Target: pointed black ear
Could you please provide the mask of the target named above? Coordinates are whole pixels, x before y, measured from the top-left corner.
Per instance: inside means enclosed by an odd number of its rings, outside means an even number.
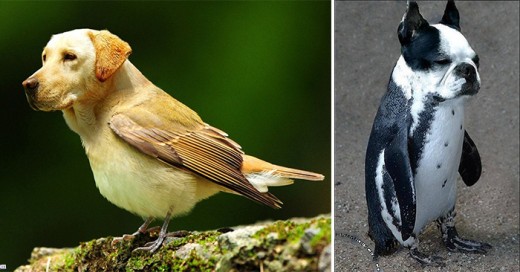
[[[409,1],[407,5],[407,10],[403,17],[403,18],[398,28],[398,37],[401,44],[402,45],[408,44],[417,34],[420,29],[429,26],[428,22],[423,18],[419,11],[419,7],[415,1]]]
[[[447,4],[445,9],[444,14],[440,22],[440,23],[448,26],[460,31],[459,20],[459,14],[458,10],[455,5],[454,0],[449,0]]]

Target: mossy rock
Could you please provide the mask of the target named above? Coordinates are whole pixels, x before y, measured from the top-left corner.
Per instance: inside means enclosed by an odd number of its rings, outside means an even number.
[[[112,237],[103,238],[81,243],[78,247],[69,249],[35,248],[29,260],[30,264],[19,267],[14,271],[202,271],[330,271],[331,229],[331,223],[330,214],[308,219],[300,218],[264,223],[248,226],[241,226],[224,230],[197,232],[187,232],[177,237],[168,237],[161,248],[153,254],[142,252],[133,252],[134,249],[156,239],[157,233],[153,232],[133,239],[123,241],[114,245]]]

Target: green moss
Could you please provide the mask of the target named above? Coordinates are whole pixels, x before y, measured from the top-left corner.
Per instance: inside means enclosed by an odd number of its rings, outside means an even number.
[[[312,247],[322,246],[322,247],[331,243],[331,231],[332,233],[331,224],[331,219],[329,218],[324,218],[324,220],[317,220],[316,225],[317,223],[317,227],[320,231],[312,238],[310,242]]]
[[[257,232],[253,235],[253,238],[260,239],[264,239],[266,238],[268,234],[274,233],[278,235],[277,239],[283,240],[287,239],[290,232],[294,227],[295,223],[291,221],[277,221]]]
[[[314,219],[309,222],[302,223],[298,224],[291,221],[277,221],[270,225],[257,232],[252,238],[263,239],[272,233],[278,234],[278,240],[286,240],[292,242],[299,241],[304,235],[306,230],[312,227],[316,228],[320,230],[320,232],[312,238],[313,244],[323,239],[330,244],[331,238],[331,218],[319,217],[321,218]]]
[[[216,231],[209,231],[205,232],[193,232],[183,237],[178,238],[174,238],[167,244],[166,248],[173,249],[177,248],[184,245],[188,243],[196,243],[203,246],[209,244],[213,244],[217,242],[217,240],[218,236],[222,234],[221,233]]]
[[[29,271],[45,271],[45,265],[48,259],[48,254],[52,254],[51,270],[56,271],[216,271],[258,271],[262,269],[273,271],[317,271],[318,257],[325,246],[329,245],[331,240],[331,218],[320,217],[305,221],[278,221],[262,227],[256,226],[252,229],[261,229],[253,234],[246,229],[242,230],[245,235],[223,235],[218,231],[191,232],[179,237],[168,237],[163,246],[153,254],[142,252],[133,252],[134,249],[156,239],[157,233],[141,236],[112,245],[113,237],[103,238],[82,243],[75,249],[58,250],[54,253],[41,253],[46,254],[30,260],[32,267]]]
[[[230,261],[232,268],[241,271],[257,270],[261,266],[276,270],[282,265],[284,270],[291,271],[306,270],[317,270],[318,262],[317,256],[319,256],[324,247],[331,243],[331,222],[330,218],[320,217],[312,220],[299,223],[291,221],[277,221],[256,232],[252,237],[258,241],[258,245],[242,247],[239,251]],[[311,237],[305,237],[308,230]],[[263,258],[260,256],[269,256],[269,258]]]
[[[63,268],[64,270],[69,271],[74,269],[75,258],[76,258],[75,252],[71,252],[66,254],[65,255],[63,259],[64,259],[64,263]]]

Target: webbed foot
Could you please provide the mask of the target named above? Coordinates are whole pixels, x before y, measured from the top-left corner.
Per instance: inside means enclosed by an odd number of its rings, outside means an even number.
[[[490,244],[462,238],[459,236],[457,231],[454,225],[455,212],[450,212],[444,217],[438,219],[437,222],[439,229],[441,230],[443,241],[448,250],[454,252],[456,251],[468,253],[473,253],[484,254],[493,247]]]
[[[444,258],[438,256],[430,255],[425,254],[420,252],[417,248],[411,248],[409,252],[410,256],[419,262],[423,267],[426,266],[445,267]]]

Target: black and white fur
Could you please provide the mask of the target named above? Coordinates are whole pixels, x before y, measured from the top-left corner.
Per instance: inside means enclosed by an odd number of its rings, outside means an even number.
[[[454,226],[457,172],[470,187],[479,179],[481,171],[480,156],[464,125],[464,103],[467,98],[477,93],[480,87],[480,77],[478,72],[479,58],[460,31],[458,11],[453,1],[448,1],[443,17],[439,24],[430,25],[421,15],[416,2],[409,2],[407,10],[398,28],[402,54],[392,72],[387,91],[382,100],[374,122],[367,149],[365,170],[366,184],[366,196],[369,214],[369,233],[375,244],[375,254],[380,255],[390,254],[396,250],[398,243],[410,249],[410,255],[423,264],[443,265],[442,258],[425,255],[418,251],[418,235],[426,225],[437,220],[445,244],[450,251],[485,253],[491,246],[487,244],[460,238]]]

